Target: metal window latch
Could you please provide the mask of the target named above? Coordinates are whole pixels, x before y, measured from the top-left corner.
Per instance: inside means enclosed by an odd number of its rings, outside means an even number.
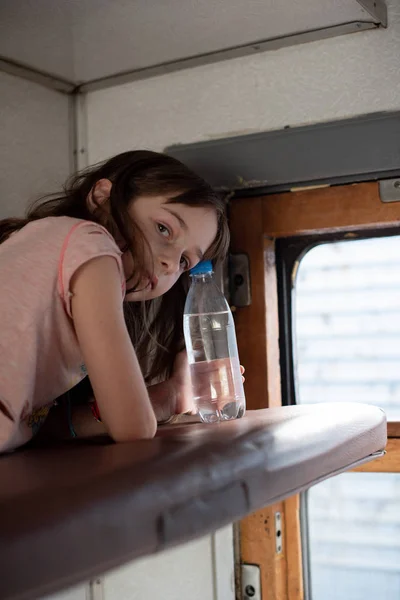
[[[282,538],[282,524],[281,513],[276,511],[275,516],[275,538],[276,554],[281,554],[282,552],[283,543]]]
[[[242,594],[241,596],[242,600],[261,600],[261,586],[260,567],[256,565],[242,564],[241,569]]]
[[[393,179],[388,179],[379,181],[379,192],[381,201],[385,203],[400,202],[400,178]]]

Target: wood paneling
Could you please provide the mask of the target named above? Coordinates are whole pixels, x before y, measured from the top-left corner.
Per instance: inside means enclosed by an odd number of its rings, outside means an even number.
[[[288,600],[300,600],[304,599],[302,558],[301,545],[300,514],[300,495],[295,495],[284,501],[285,511],[285,543],[287,559],[287,596]]]
[[[252,409],[281,405],[281,390],[279,356],[279,330],[275,251],[275,241],[264,234],[263,230],[262,211],[263,199],[253,199],[235,200],[231,208],[230,224],[232,237],[232,252],[246,252],[250,258],[252,303],[249,307],[239,308],[235,311],[235,322],[241,363],[246,367],[246,382],[245,387],[247,406]],[[240,522],[240,546],[241,562],[260,565],[262,589],[262,600],[299,600],[303,599],[299,516],[299,497],[295,497],[258,511]],[[278,510],[281,514],[282,522],[282,552],[276,553],[275,532],[275,514]]]
[[[302,600],[304,596],[303,587],[301,553],[299,509],[299,496],[297,495],[282,502],[275,504],[255,513],[241,522],[241,557],[243,562],[260,565],[261,574],[262,600]],[[278,553],[276,547],[275,516],[278,511],[281,515],[282,533],[282,551]]]
[[[251,409],[268,408],[268,373],[266,341],[267,337],[265,283],[264,242],[262,223],[262,199],[257,199],[236,200],[231,208],[230,225],[232,239],[231,248],[233,253],[244,252],[248,254],[250,262],[251,293],[252,299],[250,306],[238,309],[234,313],[240,360],[246,370],[246,377],[245,388],[247,407]]]
[[[275,513],[280,511],[282,520],[284,541],[286,540],[284,510],[284,502],[280,502],[255,513],[241,521],[240,535],[241,541],[241,560],[245,563],[260,565],[262,596],[262,600],[284,600],[288,599],[287,590],[287,557],[286,544],[284,543],[281,554],[276,552],[275,535]]]
[[[377,182],[359,184],[285,193],[263,197],[263,215],[264,231],[266,235],[275,238],[340,231],[351,231],[400,225],[400,203],[381,203]]]
[[[396,422],[392,421],[394,422],[388,422],[387,426],[388,432],[388,437],[391,438],[400,438],[400,422]]]
[[[268,407],[281,406],[282,403],[281,390],[280,357],[279,342],[279,326],[278,303],[276,265],[275,240],[268,238],[264,238],[264,285],[266,332],[265,345],[266,343],[267,381]]]
[[[389,438],[386,448],[386,453],[385,455],[370,462],[355,468],[354,471],[361,472],[400,472],[400,438]]]
[[[246,368],[246,380],[245,389],[248,408],[254,409],[281,405],[278,314],[275,255],[275,242],[277,238],[322,233],[347,232],[354,236],[366,229],[394,227],[400,224],[400,203],[385,204],[381,202],[377,182],[340,186],[300,191],[262,197],[237,199],[232,202],[230,220],[232,239],[232,252],[246,252],[250,258],[252,303],[249,307],[238,308],[235,313],[236,328],[241,362]],[[259,565],[261,570],[262,600],[304,600],[299,505],[299,495],[284,501],[257,512],[240,522],[240,558],[242,562]],[[357,471],[386,472],[400,472],[400,438],[400,423],[388,423],[389,438],[386,455],[356,469]],[[276,553],[275,536],[275,514],[281,511],[282,521],[283,548],[281,553]]]

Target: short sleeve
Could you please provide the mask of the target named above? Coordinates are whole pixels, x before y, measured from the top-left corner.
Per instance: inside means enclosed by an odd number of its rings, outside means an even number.
[[[126,285],[121,256],[122,254],[115,241],[106,229],[99,225],[89,221],[76,223],[69,232],[63,244],[60,257],[58,273],[58,286],[60,295],[66,312],[72,319],[70,282],[76,271],[85,263],[95,258],[102,256],[110,256],[114,257],[119,268],[121,283],[121,302],[124,298],[126,289]]]

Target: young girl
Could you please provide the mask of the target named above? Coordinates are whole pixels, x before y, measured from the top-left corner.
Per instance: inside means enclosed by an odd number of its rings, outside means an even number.
[[[26,219],[7,219],[0,222],[0,452],[13,450],[29,441],[39,429],[57,398],[72,388],[88,374],[96,402],[96,410],[107,433],[117,442],[154,437],[158,419],[189,410],[183,336],[182,316],[188,281],[187,272],[202,259],[222,260],[228,248],[229,236],[223,201],[207,183],[178,161],[165,155],[147,151],[133,151],[121,154],[76,176],[60,196],[51,198],[30,210]],[[79,420],[69,422],[70,434],[75,435],[74,427],[90,433],[88,409]]]

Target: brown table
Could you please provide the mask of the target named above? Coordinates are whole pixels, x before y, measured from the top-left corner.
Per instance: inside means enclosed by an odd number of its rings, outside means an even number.
[[[93,577],[140,556],[151,554],[202,535],[243,517],[255,510],[305,489],[321,480],[382,454],[386,441],[386,421],[384,413],[378,408],[360,404],[331,403],[249,411],[243,419],[218,425],[177,424],[160,429],[155,439],[115,445],[105,438],[26,450],[0,457],[0,599],[5,600],[30,600]]]

